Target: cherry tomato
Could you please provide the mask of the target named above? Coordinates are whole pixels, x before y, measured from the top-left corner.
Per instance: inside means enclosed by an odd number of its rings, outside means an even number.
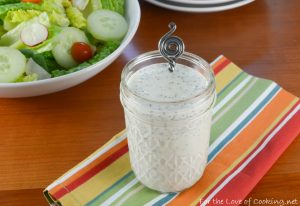
[[[93,52],[91,46],[83,42],[75,42],[72,46],[71,51],[72,57],[73,57],[75,61],[79,62],[83,62],[88,60],[93,57]]]
[[[41,3],[41,0],[22,0],[20,1],[27,3],[25,2],[30,3],[34,3],[38,4]]]

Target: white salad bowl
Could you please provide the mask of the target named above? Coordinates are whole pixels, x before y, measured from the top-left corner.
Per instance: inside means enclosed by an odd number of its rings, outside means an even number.
[[[125,17],[129,25],[128,31],[121,44],[116,50],[104,59],[88,67],[76,72],[62,76],[49,79],[34,81],[30,82],[8,83],[0,83],[0,97],[8,98],[29,97],[47,94],[63,90],[72,87],[81,83],[85,81],[94,76],[103,70],[115,60],[122,52],[125,48],[130,42],[134,36],[138,28],[140,20],[140,8],[138,0],[126,0],[126,12]]]

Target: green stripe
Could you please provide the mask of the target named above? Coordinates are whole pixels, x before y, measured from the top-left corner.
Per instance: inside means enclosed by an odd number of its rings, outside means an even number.
[[[162,194],[158,192],[145,187],[140,191],[137,193],[133,195],[122,204],[122,205],[127,206],[139,206],[143,205],[152,200]]]
[[[226,86],[225,87],[222,91],[218,93],[217,102],[216,100],[216,105],[220,103],[225,97],[241,83],[245,78],[249,76],[249,75],[244,72],[243,72],[239,75]]]
[[[139,182],[133,186],[118,198],[110,205],[115,206],[117,206],[119,202],[123,200],[124,196],[125,197],[134,190],[141,186],[142,184]],[[124,205],[126,204],[121,204]]]
[[[103,192],[94,199],[85,205],[88,206],[98,206],[101,204],[116,193],[121,189],[135,178],[135,176],[133,172],[131,170],[131,172],[127,174],[119,180],[109,188]]]
[[[243,94],[243,98],[239,101],[230,109],[213,125],[212,126],[212,130],[211,135],[210,144],[216,140],[238,117],[249,107],[250,107],[253,102],[263,93],[272,82],[271,81],[261,80],[258,79],[257,81],[247,93]],[[214,117],[218,115],[221,112],[227,107],[231,105],[235,98],[232,98],[219,112],[214,115]],[[240,96],[246,88],[242,90],[234,97]],[[254,79],[249,82],[255,81],[254,80],[258,78],[252,78]]]
[[[227,106],[228,107],[232,106],[232,104],[235,104],[243,100],[243,98],[243,97],[247,95],[247,92],[244,91],[246,91],[250,92],[250,90],[251,92],[256,85],[256,84],[260,84],[259,83],[257,78],[252,78],[248,83],[247,85],[246,85],[239,91],[220,109],[215,113],[213,115],[213,119],[218,118],[220,118],[217,116],[223,115],[220,113],[224,113],[224,111],[227,107],[227,109],[229,112],[231,108],[228,110]],[[238,98],[242,98],[242,99],[238,99]],[[255,101],[255,100],[256,99],[252,100]],[[231,92],[230,90],[229,92]],[[259,96],[258,94],[257,96]]]

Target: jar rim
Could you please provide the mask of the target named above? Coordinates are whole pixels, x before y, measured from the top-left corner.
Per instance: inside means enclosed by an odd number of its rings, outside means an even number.
[[[202,65],[201,69],[202,68],[208,72],[208,77],[207,81],[208,83],[205,88],[198,93],[198,94],[181,100],[171,101],[159,101],[150,99],[139,95],[132,91],[128,86],[126,82],[126,72],[135,66],[139,64],[152,58],[160,57],[163,58],[163,57],[158,50],[154,50],[154,51],[147,52],[140,55],[139,55],[128,62],[124,67],[122,71],[121,78],[121,93],[123,88],[126,92],[127,92],[132,95],[136,98],[140,99],[146,102],[158,104],[173,104],[184,103],[192,101],[196,99],[200,99],[200,98],[204,100],[210,96],[211,94],[215,92],[215,79],[213,71],[209,63],[199,56],[191,53],[189,52],[185,52],[177,59],[182,59],[187,60],[193,63],[198,65]]]

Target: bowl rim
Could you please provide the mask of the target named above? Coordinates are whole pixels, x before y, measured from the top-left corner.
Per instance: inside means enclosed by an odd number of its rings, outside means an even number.
[[[0,88],[10,88],[28,86],[34,86],[44,84],[53,83],[70,79],[71,78],[75,77],[87,72],[87,71],[94,70],[100,65],[105,64],[111,60],[115,57],[121,54],[121,53],[130,43],[137,31],[140,22],[141,16],[141,10],[140,5],[138,0],[126,0],[133,3],[137,9],[133,23],[133,26],[131,31],[127,33],[125,37],[117,49],[102,60],[99,61],[85,68],[75,72],[68,74],[52,78],[34,81],[26,82],[16,82],[4,83],[0,83]],[[98,73],[101,71],[97,72]]]

